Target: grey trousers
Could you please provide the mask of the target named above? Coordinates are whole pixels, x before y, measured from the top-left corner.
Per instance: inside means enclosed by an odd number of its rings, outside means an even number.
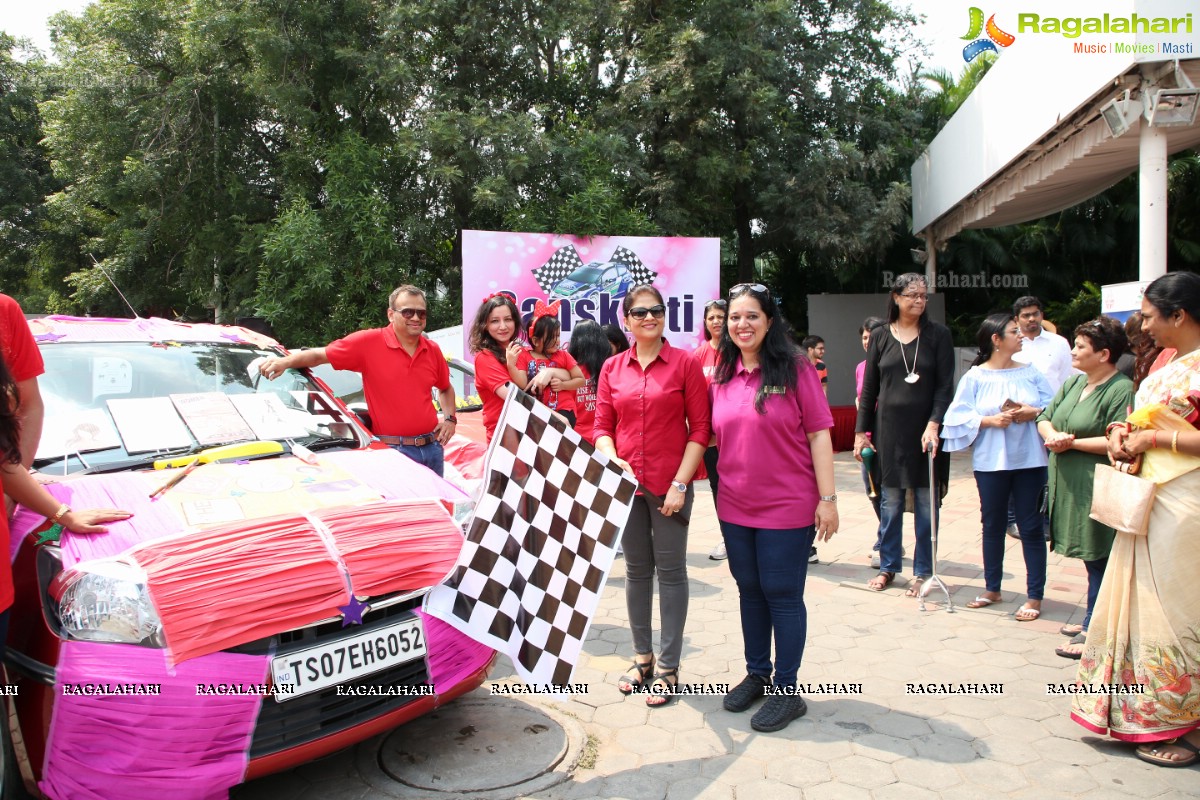
[[[661,653],[658,663],[663,670],[679,667],[689,597],[686,555],[688,525],[679,522],[677,515],[665,517],[642,495],[635,497],[622,539],[622,547],[626,564],[626,600],[635,654],[653,654],[651,619],[654,575],[658,579],[661,629]],[[690,517],[695,492],[689,483],[682,514]]]

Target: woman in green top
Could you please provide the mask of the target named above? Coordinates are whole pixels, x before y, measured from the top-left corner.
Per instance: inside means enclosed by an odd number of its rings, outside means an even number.
[[[1049,513],[1053,550],[1061,555],[1083,560],[1088,576],[1087,610],[1081,625],[1065,625],[1060,632],[1073,637],[1067,645],[1056,649],[1060,656],[1076,659],[1081,657],[1085,636],[1115,535],[1114,530],[1089,518],[1095,465],[1107,462],[1106,425],[1124,419],[1133,403],[1134,389],[1132,381],[1116,369],[1116,362],[1127,348],[1128,342],[1121,324],[1112,318],[1100,317],[1075,328],[1072,365],[1083,372],[1069,378],[1038,418],[1038,430],[1051,453],[1049,468]]]

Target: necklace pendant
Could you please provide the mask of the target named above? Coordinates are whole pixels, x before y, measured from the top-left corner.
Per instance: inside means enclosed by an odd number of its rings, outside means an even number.
[[[905,382],[910,384],[914,384],[919,381],[920,375],[914,371],[909,373],[904,380]]]

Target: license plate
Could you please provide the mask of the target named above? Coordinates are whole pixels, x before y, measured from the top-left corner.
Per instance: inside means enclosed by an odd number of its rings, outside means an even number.
[[[324,689],[368,675],[393,666],[424,657],[428,649],[419,617],[413,617],[394,624],[370,630],[345,639],[296,651],[272,659],[272,672],[275,689],[275,699],[280,702]]]

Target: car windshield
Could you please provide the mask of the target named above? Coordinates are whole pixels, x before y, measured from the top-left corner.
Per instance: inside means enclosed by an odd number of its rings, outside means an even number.
[[[301,372],[293,370],[271,382],[249,369],[257,358],[279,354],[250,344],[111,342],[94,343],[60,342],[41,346],[46,372],[38,379],[45,406],[45,422],[35,465],[54,474],[119,467],[121,463],[153,460],[155,454],[183,453],[224,444],[271,440],[306,444],[348,438],[357,440],[358,434],[338,405]]]
[[[591,283],[597,281],[602,273],[600,268],[588,266],[577,269],[568,276],[568,280],[580,283]]]

